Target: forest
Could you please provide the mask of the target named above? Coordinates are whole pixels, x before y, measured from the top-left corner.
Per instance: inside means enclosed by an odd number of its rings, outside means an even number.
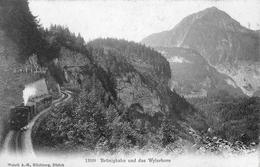
[[[241,141],[247,144],[254,142],[258,143],[259,126],[259,122],[260,114],[259,116],[260,102],[260,97],[253,97],[247,98],[249,97],[240,98],[229,96],[225,93],[222,93],[222,96],[213,97],[197,98],[187,100],[196,107],[202,114],[205,118],[206,123],[212,130],[210,134],[211,135],[219,136],[229,141],[235,142],[236,141]]]
[[[40,25],[36,17],[32,15],[28,6],[28,0],[1,0],[0,3],[1,9],[0,26],[5,32],[8,37],[17,45],[19,52],[19,56],[17,59],[18,61],[23,63],[33,54],[38,55],[40,65],[43,64],[51,60],[56,57],[60,49],[56,47],[54,43],[49,43],[44,37],[43,33],[43,29]]]
[[[166,59],[153,50],[136,43],[130,42],[124,40],[108,39],[101,39],[91,42],[86,45],[80,42],[80,37],[70,32],[66,27],[56,26],[52,26],[48,33],[63,40],[57,40],[59,45],[75,52],[79,52],[88,57],[85,53],[90,54],[92,61],[87,61],[85,66],[80,67],[81,73],[84,77],[79,93],[73,99],[73,101],[56,108],[46,117],[35,135],[33,136],[35,144],[39,150],[48,149],[55,151],[71,152],[78,151],[91,152],[89,151],[116,152],[121,151],[130,152],[137,149],[145,151],[157,149],[161,151],[169,148],[178,147],[174,142],[178,140],[178,130],[173,129],[177,125],[163,110],[157,113],[150,111],[144,114],[143,104],[146,100],[146,96],[150,96],[147,91],[155,92],[159,91],[161,85],[169,79],[169,68],[155,63],[161,61],[167,64]],[[128,106],[119,96],[120,91],[117,79],[128,78],[124,82],[129,84],[129,87],[122,88],[131,91],[139,91],[135,98],[140,100]],[[141,58],[149,62],[142,66],[133,61],[138,59],[132,59],[131,54],[138,54],[139,51]],[[125,50],[119,47],[119,50],[115,50],[111,45],[118,46],[125,46]],[[150,54],[154,55],[154,60],[158,54],[157,61],[148,59]],[[105,46],[110,45],[111,50],[105,51],[104,45],[99,43],[105,43]],[[185,100],[180,98],[175,100],[185,103]],[[123,92],[127,96],[131,95],[127,92]],[[138,85],[140,81],[142,85]],[[131,88],[132,84],[135,87]]]

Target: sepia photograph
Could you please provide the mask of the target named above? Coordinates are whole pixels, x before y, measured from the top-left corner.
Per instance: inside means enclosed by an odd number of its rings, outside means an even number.
[[[0,0],[0,167],[163,167],[260,167],[260,150],[259,143],[260,135],[260,0],[255,0]]]

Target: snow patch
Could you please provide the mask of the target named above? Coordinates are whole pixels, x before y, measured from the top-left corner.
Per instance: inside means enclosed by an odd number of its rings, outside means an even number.
[[[225,80],[227,83],[228,84],[234,87],[235,88],[237,88],[237,86],[235,82],[230,79],[225,79]]]
[[[173,57],[172,57],[169,59],[167,60],[171,63],[191,63],[191,62],[187,60],[182,57],[175,56]]]
[[[156,50],[163,55],[166,55],[166,52],[162,50]]]
[[[201,89],[197,92],[190,91],[192,92],[189,94],[183,95],[185,99],[186,97],[187,99],[190,98],[197,98],[206,97],[207,95],[207,90],[203,89]]]

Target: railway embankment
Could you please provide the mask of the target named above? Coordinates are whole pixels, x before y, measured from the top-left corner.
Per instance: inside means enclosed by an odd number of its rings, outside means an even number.
[[[52,106],[49,108],[43,111],[37,116],[32,120],[29,126],[30,126],[25,137],[27,137],[27,142],[31,142],[30,143],[32,146],[32,148],[37,155],[38,149],[39,151],[39,146],[38,142],[37,133],[40,129],[41,124],[46,118],[50,112],[50,111],[55,110],[58,106],[63,104],[71,100],[71,91],[62,91],[60,98],[54,100]]]

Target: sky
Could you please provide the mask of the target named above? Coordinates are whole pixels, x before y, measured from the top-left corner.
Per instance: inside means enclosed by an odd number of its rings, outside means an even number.
[[[29,0],[29,5],[32,13],[40,19],[40,24],[45,27],[48,27],[52,24],[57,24],[69,27],[72,32],[79,33],[83,36],[86,41],[92,40],[100,37],[104,38],[106,37],[121,38],[132,41],[140,42],[145,37],[153,33],[171,29],[182,20],[186,16],[204,9],[210,7],[214,6],[224,11],[244,26],[253,29],[260,29],[260,0],[214,0],[216,1],[208,0],[195,0],[193,1],[189,0],[185,1],[175,0]]]

